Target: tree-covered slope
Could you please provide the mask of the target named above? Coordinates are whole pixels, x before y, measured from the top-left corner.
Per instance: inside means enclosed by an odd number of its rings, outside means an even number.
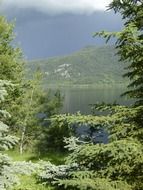
[[[123,84],[125,82],[122,76],[124,72],[123,69],[124,65],[121,63],[119,63],[118,58],[115,54],[116,52],[113,46],[104,46],[100,47],[92,46],[87,46],[79,51],[67,56],[60,57],[56,57],[44,60],[34,60],[29,62],[28,66],[29,74],[38,68],[40,68],[44,75],[44,85],[93,85],[97,86],[106,85],[106,86],[119,85]]]

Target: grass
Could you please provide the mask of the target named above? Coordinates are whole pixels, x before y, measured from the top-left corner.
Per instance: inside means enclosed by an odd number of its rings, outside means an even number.
[[[48,152],[44,154],[39,155],[33,152],[25,152],[21,155],[18,151],[14,150],[8,150],[10,151],[6,151],[6,155],[7,153],[9,157],[10,156],[14,161],[27,161],[38,162],[39,160],[50,161],[52,163],[57,165],[65,163],[64,162],[64,160],[67,155],[67,153],[53,152]]]
[[[23,156],[22,154],[21,156],[17,150],[8,150],[10,151],[6,151],[6,155],[7,154],[15,161],[27,161],[38,162],[40,160],[49,161],[57,165],[65,163],[64,162],[64,160],[67,155],[66,153],[52,152],[48,152],[43,155],[37,155],[36,153],[30,152],[24,152]],[[50,186],[47,186],[40,184],[37,183],[37,180],[35,176],[20,176],[20,185],[17,186],[13,189],[16,190],[54,190],[54,188]]]
[[[49,186],[46,186],[41,184],[37,184],[37,181],[35,177],[33,176],[23,176],[21,177],[20,178],[21,184],[15,187],[14,190],[53,190],[55,189]]]

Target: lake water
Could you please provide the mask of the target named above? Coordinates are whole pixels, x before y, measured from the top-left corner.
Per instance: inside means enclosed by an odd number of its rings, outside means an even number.
[[[92,104],[105,102],[106,103],[114,103],[115,101],[120,104],[125,105],[127,105],[133,102],[125,97],[121,97],[120,95],[124,92],[125,92],[125,89],[121,88],[107,89],[95,89],[87,88],[83,89],[79,88],[74,89],[72,88],[66,88],[60,90],[62,94],[64,97],[63,107],[61,111],[61,113],[75,113],[79,111],[83,114],[90,114],[91,112],[91,107],[90,105]]]
[[[121,97],[121,94],[126,91],[126,89],[120,88],[114,88],[106,89],[108,88],[103,89],[89,88],[82,89],[84,88],[63,88],[59,89],[62,95],[63,96],[64,96],[63,106],[61,112],[62,113],[69,113],[73,114],[78,112],[79,111],[83,114],[91,114],[91,105],[93,104],[105,102],[106,103],[113,103],[115,102],[121,105],[128,105],[132,103],[133,101],[130,100],[125,97]],[[102,130],[98,131],[100,132],[94,132],[92,135],[92,140],[94,140],[94,142],[99,142],[108,143],[108,135],[106,131]],[[87,133],[88,135],[90,131],[90,127],[86,125],[83,125],[79,127],[81,128],[77,128],[76,132],[78,136],[87,136]]]

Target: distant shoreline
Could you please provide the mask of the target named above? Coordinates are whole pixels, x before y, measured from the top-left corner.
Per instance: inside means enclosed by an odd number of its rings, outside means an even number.
[[[47,85],[43,85],[45,89],[50,89],[48,88],[53,89],[57,89],[61,88],[60,89],[64,88],[81,89],[111,89],[115,88],[113,89],[118,89],[122,88],[123,89],[127,88],[127,85],[129,84],[125,84],[109,85],[96,85],[98,84],[94,85],[95,84],[91,85],[82,84],[82,85],[77,84],[79,85],[69,84],[45,84]]]

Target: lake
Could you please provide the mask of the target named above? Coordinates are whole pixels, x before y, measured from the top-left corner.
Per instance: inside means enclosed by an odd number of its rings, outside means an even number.
[[[121,105],[128,105],[132,103],[133,101],[130,100],[125,97],[121,97],[121,94],[127,90],[123,88],[106,88],[102,89],[90,88],[62,88],[60,89],[59,89],[62,95],[63,96],[64,96],[63,106],[61,112],[62,113],[69,113],[73,114],[78,112],[79,111],[83,114],[91,114],[91,104],[102,103],[102,102],[109,103],[113,103],[115,102]],[[108,143],[108,133],[103,130],[98,131],[100,132],[95,132],[93,133],[92,140],[94,139],[95,142],[99,142]],[[87,136],[87,133],[88,135],[90,131],[90,127],[82,125],[80,128],[77,128],[76,132],[78,136]]]
[[[115,101],[120,104],[125,105],[129,105],[132,101],[128,99],[126,98],[128,97],[123,97],[119,96],[124,92],[125,92],[125,89],[121,88],[100,89],[92,88],[84,88],[86,89],[80,88],[64,88],[60,89],[61,92],[64,97],[63,106],[61,113],[75,113],[79,111],[83,114],[90,114],[91,112],[91,107],[90,105],[92,104],[105,102],[106,103],[114,103]]]

